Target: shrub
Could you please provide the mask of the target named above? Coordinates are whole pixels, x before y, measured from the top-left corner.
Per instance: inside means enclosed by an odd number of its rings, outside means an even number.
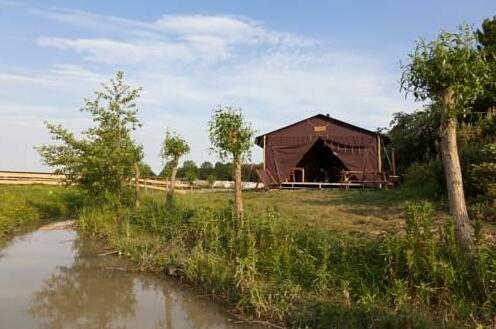
[[[435,181],[435,177],[434,172],[431,166],[425,163],[415,162],[406,169],[405,176],[405,183],[411,185],[422,185],[427,183],[431,183]]]
[[[474,182],[474,185],[479,188],[480,191],[491,200],[491,202],[496,208],[496,143],[490,143],[485,146],[482,150],[482,155],[484,160],[477,164],[472,165],[471,176]]]
[[[478,221],[496,223],[496,208],[492,204],[487,201],[480,201],[470,205],[468,209],[469,211],[470,217],[474,220]]]
[[[445,180],[443,167],[440,159],[438,159],[429,163],[423,163],[415,162],[409,167],[407,169],[404,176],[405,180],[405,184],[410,187],[417,187],[421,188],[427,192],[429,192],[425,194],[435,195],[444,194],[446,184]]]

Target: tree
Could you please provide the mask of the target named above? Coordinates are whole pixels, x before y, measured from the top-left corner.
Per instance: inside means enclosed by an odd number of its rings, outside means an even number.
[[[412,163],[419,162],[429,162],[437,156],[439,148],[438,146],[440,119],[439,112],[432,106],[425,106],[422,110],[418,110],[411,113],[407,113],[401,112],[393,114],[393,119],[390,124],[390,129],[387,133],[391,140],[390,147],[394,149],[395,154],[397,157],[396,166],[398,173],[405,173],[405,171]]]
[[[477,38],[479,43],[478,47],[483,53],[487,62],[490,64],[493,72],[496,72],[496,15],[491,19],[486,19],[483,21],[481,29],[477,30]],[[488,109],[496,107],[496,87],[490,84],[485,86],[483,94],[478,98],[474,105],[474,111],[478,113],[485,113]]]
[[[140,95],[141,88],[136,89],[124,84],[124,73],[119,71],[109,84],[102,84],[103,90],[95,92],[95,99],[85,99],[85,103],[81,111],[90,113],[94,126],[83,131],[80,138],[60,125],[45,123],[53,139],[59,143],[52,145],[43,145],[37,149],[44,164],[56,168],[56,173],[66,175],[68,184],[76,184],[88,194],[96,198],[105,199],[111,198],[116,200],[119,205],[125,201],[124,191],[128,186],[132,178],[137,174],[135,164],[140,162],[143,157],[142,147],[133,140],[131,133],[141,125],[137,117],[137,110],[136,100]]]
[[[216,177],[213,175],[208,175],[207,177],[207,181],[210,188],[213,189],[214,184],[216,180]]]
[[[213,170],[214,174],[218,180],[233,180],[233,167],[232,163],[228,163],[216,162]]]
[[[225,159],[230,156],[232,158],[234,166],[234,187],[235,209],[235,217],[239,225],[243,224],[242,181],[241,176],[242,164],[245,158],[250,157],[250,149],[253,141],[254,132],[250,124],[246,122],[241,109],[237,107],[229,106],[219,106],[214,112],[209,123],[209,133],[212,146],[212,149],[218,153],[221,159]]]
[[[196,164],[193,160],[186,160],[182,163],[184,164],[178,169],[178,177],[185,178],[187,177],[188,173],[193,173],[197,178],[198,174],[198,168]]]
[[[496,16],[493,17],[486,19],[483,21],[481,29],[477,30],[477,39],[479,43],[479,49],[485,49],[485,56],[487,60],[491,62],[496,61]]]
[[[192,171],[187,171],[185,176],[187,181],[190,186],[191,191],[193,188],[194,183],[197,178],[197,176],[196,172]]]
[[[171,171],[170,186],[168,190],[167,197],[167,203],[172,204],[174,193],[175,183],[179,160],[183,155],[187,154],[190,150],[188,143],[180,136],[174,132],[167,131],[164,139],[161,154],[165,164],[166,163],[170,162]]]
[[[165,177],[163,178],[169,179],[171,175],[172,169],[172,162],[170,161],[166,161],[162,169],[159,174],[160,177]]]
[[[139,165],[139,170],[142,177],[152,177],[156,176],[156,175],[149,164],[142,162],[140,162]]]
[[[460,250],[467,252],[472,250],[473,243],[465,199],[457,143],[457,115],[468,113],[473,102],[483,92],[485,84],[489,77],[489,68],[483,55],[477,50],[475,34],[468,26],[461,26],[458,33],[441,32],[436,40],[428,42],[422,39],[417,42],[416,49],[409,55],[410,63],[402,68],[401,88],[408,94],[412,93],[416,100],[424,101],[431,100],[441,117],[441,152],[446,179],[450,211],[456,223],[457,242]]]
[[[204,161],[200,166],[199,171],[199,178],[202,179],[207,179],[208,176],[213,174],[214,168],[211,162],[208,161]]]
[[[184,161],[182,166],[178,172],[179,177],[186,179],[186,180],[190,186],[191,189],[193,189],[193,185],[198,176],[198,168],[196,164],[193,160],[187,160],[185,161]]]

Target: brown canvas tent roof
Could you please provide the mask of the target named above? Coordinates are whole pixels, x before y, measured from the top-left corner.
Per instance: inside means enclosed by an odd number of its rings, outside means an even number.
[[[264,182],[274,185],[285,181],[293,171],[311,151],[325,153],[326,157],[335,159],[341,166],[343,170],[364,172],[365,173],[382,172],[380,157],[380,151],[381,143],[388,140],[380,134],[324,115],[319,114],[257,137],[255,142],[264,149],[264,167],[265,177],[272,177],[270,181]]]

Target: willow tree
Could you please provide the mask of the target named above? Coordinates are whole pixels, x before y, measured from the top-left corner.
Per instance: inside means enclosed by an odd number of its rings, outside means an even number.
[[[423,39],[417,41],[416,48],[409,56],[409,64],[402,66],[403,72],[401,82],[401,87],[407,94],[412,93],[417,101],[431,100],[441,115],[440,131],[441,135],[441,153],[446,180],[450,212],[455,221],[457,241],[459,249],[466,252],[471,250],[473,245],[470,225],[466,205],[457,142],[457,118],[468,113],[472,104],[482,93],[489,78],[489,68],[483,55],[476,47],[476,36],[471,28],[465,25],[460,27],[458,33],[441,32],[436,40],[428,42]]]
[[[180,158],[189,152],[190,148],[187,142],[180,136],[174,132],[167,131],[162,146],[161,155],[163,159],[166,166],[170,166],[171,173],[170,174],[170,186],[167,193],[167,201],[170,205],[173,200],[175,186],[176,176],[178,168]]]
[[[245,159],[249,158],[251,146],[253,142],[254,132],[250,124],[246,121],[240,108],[231,106],[219,106],[214,112],[209,123],[209,133],[213,151],[217,152],[220,158],[224,160],[231,157],[234,165],[234,182],[235,216],[237,223],[241,225],[243,221],[242,180],[242,164]]]
[[[37,148],[44,164],[56,168],[56,173],[66,175],[68,184],[74,184],[81,188],[96,199],[101,200],[110,199],[116,201],[120,204],[127,200],[128,193],[124,193],[129,186],[133,177],[137,176],[136,165],[143,157],[142,147],[135,142],[132,136],[132,132],[141,126],[137,116],[138,111],[136,101],[139,97],[141,89],[132,87],[124,83],[124,73],[119,71],[110,83],[102,84],[102,90],[96,91],[94,98],[86,99],[81,111],[89,113],[93,122],[93,126],[83,131],[80,136],[69,131],[60,124],[45,123],[54,142]],[[135,197],[137,202],[138,195],[136,193]]]

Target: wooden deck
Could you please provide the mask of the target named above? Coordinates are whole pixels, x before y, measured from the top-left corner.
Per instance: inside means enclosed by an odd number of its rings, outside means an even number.
[[[285,189],[295,189],[316,188],[320,189],[333,188],[346,188],[346,186],[352,188],[363,187],[363,183],[348,183],[348,184],[337,182],[284,182],[280,184],[280,188]]]
[[[269,177],[271,173],[266,173],[266,169],[264,172],[257,172],[266,186],[270,188],[291,189],[321,189],[342,188],[346,189],[353,188],[380,188],[378,189],[394,187],[399,181],[399,176],[387,176],[385,172],[355,171],[342,170],[341,176],[338,182],[316,182],[294,181],[295,177],[294,174],[289,176],[288,180],[279,184],[277,182],[275,178]],[[302,177],[304,181],[305,174],[303,168],[294,168],[302,171]]]

